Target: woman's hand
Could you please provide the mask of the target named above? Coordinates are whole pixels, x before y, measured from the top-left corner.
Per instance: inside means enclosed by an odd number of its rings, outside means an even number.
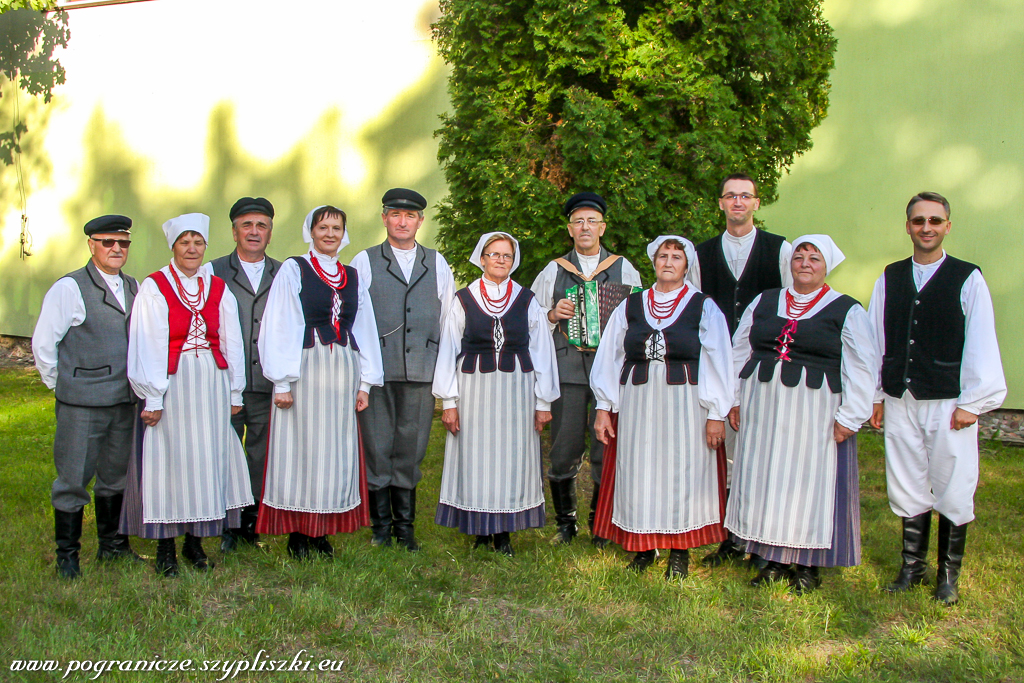
[[[446,428],[451,434],[456,435],[460,430],[460,423],[458,409],[456,408],[447,408],[443,410],[441,421]]]
[[[235,415],[239,414],[242,410],[244,406],[238,406],[232,405],[231,408],[231,415]]]
[[[740,424],[740,414],[739,405],[731,409],[728,415],[728,420],[731,426],[734,431],[738,431]]]
[[[144,424],[150,427],[152,427],[158,424],[162,416],[162,410],[149,411],[143,410],[141,414],[141,418]]]
[[[368,407],[369,403],[369,397],[367,392],[363,391],[358,391],[355,404],[356,412],[360,412],[364,410]]]
[[[287,392],[274,394],[274,405],[279,408],[284,409],[288,409],[292,407],[293,403],[293,397],[291,391]]]
[[[535,410],[535,428],[538,433],[542,431],[545,425],[552,420],[552,413],[549,411]]]
[[[834,440],[838,443],[842,443],[856,432],[845,427],[836,421],[835,420],[833,429],[834,435]]]
[[[715,450],[724,443],[725,433],[725,421],[708,419],[706,422],[706,441],[709,449]]]
[[[615,438],[615,433],[610,416],[609,410],[596,410],[596,416],[594,429],[597,438],[602,444],[607,444],[611,438]]]
[[[882,429],[884,424],[884,402],[874,403],[873,408],[872,415],[869,420],[869,424],[876,429]]]

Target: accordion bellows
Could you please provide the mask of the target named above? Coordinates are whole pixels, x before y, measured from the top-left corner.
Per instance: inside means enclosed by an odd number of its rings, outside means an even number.
[[[566,298],[575,305],[575,314],[567,320],[567,335],[569,343],[581,349],[596,349],[600,342],[601,335],[612,313],[619,304],[632,293],[642,291],[642,288],[623,284],[601,283],[590,281],[566,289]]]

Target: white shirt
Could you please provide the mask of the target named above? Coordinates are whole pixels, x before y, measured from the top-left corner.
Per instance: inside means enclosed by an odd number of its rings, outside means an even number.
[[[239,258],[239,262],[243,269],[251,286],[253,294],[257,292],[264,272],[266,259],[264,258],[257,262],[248,262]]]
[[[147,277],[140,286],[134,302],[129,333],[128,378],[136,394],[145,401],[145,411],[163,410],[163,398],[169,385],[168,365],[169,349],[169,309],[166,301],[152,277]],[[245,359],[236,299],[226,286],[219,306],[220,328],[220,348],[227,362],[231,392],[231,406],[242,406],[242,391],[245,386]],[[203,298],[198,306],[203,307],[209,295],[212,269],[209,263],[203,264],[193,277],[186,276],[173,263],[160,269],[180,299],[170,269],[173,268],[184,290],[192,296],[198,292],[200,278],[203,282]]]
[[[738,280],[743,274],[757,231],[756,227],[744,236],[736,237],[727,232],[723,233],[722,248],[725,260],[734,278]],[[791,262],[792,252],[792,246],[788,241],[784,241],[780,249],[779,262],[780,274],[783,288],[788,287],[792,284]],[[699,258],[696,263],[690,265],[686,277],[700,289],[701,285],[701,272]]]
[[[726,319],[714,301],[708,296],[703,304],[698,334],[702,347],[700,351],[698,381],[698,397],[700,405],[708,411],[708,420],[725,420],[732,405],[734,379],[732,369],[730,336]],[[620,303],[609,320],[596,353],[590,377],[590,385],[595,396],[597,409],[618,413],[620,396],[620,374],[625,361],[624,341],[628,326],[626,316],[627,299]],[[698,291],[691,285],[672,315],[662,321],[653,317],[647,306],[648,289],[644,291],[644,313],[647,323],[657,330],[662,330],[674,323]],[[679,293],[678,288],[670,292],[654,291],[655,302],[662,304],[674,300]],[[662,360],[653,360],[649,362],[665,362]]]
[[[269,293],[258,340],[258,348],[264,376],[275,384],[274,393],[291,392],[291,384],[300,379],[304,334],[306,325],[299,296],[302,276],[299,265],[289,258],[284,262],[276,275]],[[352,326],[352,334],[359,349],[360,371],[360,391],[369,391],[370,386],[383,386],[383,366],[374,314],[368,291],[369,284],[360,274],[359,281],[357,310]],[[332,274],[338,266],[337,259],[313,251],[325,271]],[[306,253],[300,257],[311,263],[310,253]]]
[[[551,403],[559,398],[560,392],[553,339],[547,326],[546,314],[534,297],[528,308],[529,340],[529,352],[534,367],[536,406],[537,411],[549,411]],[[458,378],[458,362],[466,321],[466,314],[461,301],[456,297],[452,302],[444,323],[432,387],[433,395],[442,400],[444,409],[456,408],[459,397]],[[482,280],[491,298],[498,299],[507,291],[509,280],[505,280],[501,283],[494,283],[484,278],[479,278],[468,285],[468,290],[483,310],[484,306],[479,289]],[[520,296],[523,287],[512,281],[513,292],[497,316],[501,316]]]
[[[442,328],[446,313],[450,309],[455,290],[454,277],[449,265],[441,253],[435,250],[435,273],[437,294],[441,305],[441,315],[440,320]],[[371,286],[373,274],[367,250],[358,253],[351,261],[350,266],[356,269],[361,283],[365,282],[367,289]],[[410,250],[399,250],[392,245],[392,249],[408,284],[415,262],[418,245]]]
[[[61,277],[45,295],[32,337],[32,348],[36,367],[44,384],[51,390],[55,388],[58,375],[58,356],[57,347],[70,328],[83,324],[86,318],[86,310],[85,303],[77,282],[69,277]],[[125,310],[125,294],[121,275],[110,275],[97,268],[108,288],[117,300],[122,310]]]
[[[960,377],[960,394],[956,402],[957,407],[976,415],[995,410],[1001,406],[1006,394],[1006,385],[996,333],[995,318],[990,292],[980,270],[974,270],[962,286],[960,298],[961,308],[965,316],[965,338]],[[885,272],[876,281],[869,305],[875,349],[880,359],[884,355],[885,347],[884,332]],[[912,269],[915,285],[920,292],[947,257],[944,251],[942,257],[934,263],[923,265],[912,261]],[[881,388],[881,372],[876,375],[874,401],[881,402],[885,395]]]
[[[867,313],[860,304],[856,304],[848,312],[841,333],[842,354],[841,363],[842,396],[835,420],[844,427],[856,432],[871,415],[875,378],[879,375],[880,357],[875,350],[870,320]],[[734,372],[737,378],[752,354],[749,338],[753,315],[762,295],[758,295],[745,310],[734,336],[733,356]],[[797,320],[804,320],[812,318],[842,295],[831,288],[814,306]],[[799,294],[790,287],[788,290],[798,303],[806,303],[819,294],[820,289],[808,294]],[[777,315],[787,319],[786,298],[783,293],[779,298]],[[735,405],[739,405],[739,393],[741,382],[737,380]],[[758,381],[755,375],[746,381]],[[796,335],[800,333],[798,324]],[[823,390],[829,390],[825,384]]]
[[[551,260],[537,276],[530,288],[543,311],[550,331],[556,327],[558,323],[551,323],[547,319],[547,314],[563,297],[553,298],[554,286],[560,266],[555,262]],[[640,275],[633,265],[623,257],[621,270],[622,284],[638,287],[642,286]],[[576,251],[576,256],[580,263],[580,271],[589,278],[600,263],[600,253],[592,256],[585,256]]]

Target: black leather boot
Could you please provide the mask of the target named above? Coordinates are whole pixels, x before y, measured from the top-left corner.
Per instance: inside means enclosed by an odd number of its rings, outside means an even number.
[[[310,553],[309,536],[298,532],[293,532],[289,534],[289,539],[287,545],[287,552],[293,559],[302,560],[309,559]]]
[[[65,512],[55,508],[54,513],[56,552],[56,569],[58,576],[62,578],[73,579],[80,577],[81,573],[79,561],[80,541],[82,530],[83,509],[75,512]]]
[[[179,569],[176,553],[175,538],[167,538],[158,540],[155,566],[156,572],[160,575],[167,577],[178,577]]]
[[[126,558],[142,562],[141,558],[130,547],[128,535],[118,533],[123,498],[121,494],[109,497],[94,497],[98,542],[97,560],[103,561]]]
[[[551,541],[556,544],[569,544],[577,534],[577,510],[576,481],[575,477],[567,480],[550,482],[552,501],[556,517],[557,533]]]
[[[334,557],[334,551],[333,547],[328,540],[326,535],[319,537],[308,537],[308,544],[310,549],[316,552],[321,556],[329,559]]]
[[[600,484],[594,484],[594,486],[590,508],[588,515],[588,524],[591,534],[591,542],[596,548],[601,549],[605,548],[610,542],[610,540],[594,534],[594,526],[600,489]]]
[[[415,538],[414,533],[415,510],[416,504],[416,489],[406,489],[391,487],[390,491],[392,515],[393,522],[392,527],[393,534],[398,545],[405,547],[409,551],[418,551],[420,547]]]
[[[668,561],[668,565],[664,576],[666,580],[680,579],[684,579],[688,576],[689,553],[688,549],[671,549]]]
[[[769,561],[748,584],[754,587],[760,587],[774,582],[785,581],[790,581],[792,574],[788,565]]]
[[[510,532],[502,532],[493,535],[493,543],[495,551],[512,558],[514,555],[513,549],[510,540]]]
[[[391,491],[388,486],[381,489],[369,491],[369,502],[371,522],[373,534],[371,541],[373,545],[381,547],[390,547],[392,543],[392,526],[393,522],[392,513]]]
[[[790,584],[792,591],[797,595],[802,595],[818,588],[821,584],[819,569],[815,566],[795,565],[792,578]]]
[[[902,537],[903,547],[901,568],[895,580],[882,590],[891,593],[906,591],[913,586],[925,583],[927,567],[927,557],[931,519],[931,510],[917,516],[908,518],[902,518]]]
[[[646,571],[657,559],[657,550],[653,550],[641,551],[636,553],[625,569],[639,573]]]
[[[214,564],[210,562],[202,547],[202,538],[186,533],[184,539],[182,550],[182,556],[189,560],[195,569],[201,571],[206,571],[213,568]]]
[[[259,546],[259,534],[255,532],[258,518],[259,504],[254,504],[242,508],[240,515],[241,516],[240,527],[238,535],[238,540],[243,543],[255,547]]]
[[[746,554],[745,550],[729,535],[726,539],[721,542],[719,546],[715,551],[704,557],[701,561],[702,566],[709,567],[717,567],[728,562],[738,561],[743,559]]]
[[[957,584],[961,569],[966,543],[967,523],[958,526],[953,524],[948,518],[940,514],[938,526],[938,560],[937,585],[934,598],[949,607],[957,604],[959,597]]]

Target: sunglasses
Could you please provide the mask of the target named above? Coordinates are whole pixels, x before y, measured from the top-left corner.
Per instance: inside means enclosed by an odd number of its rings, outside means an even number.
[[[89,238],[93,241],[100,243],[105,248],[112,248],[115,243],[123,249],[128,249],[131,243],[131,239],[115,239],[109,238],[103,239]]]
[[[944,224],[948,219],[933,216],[926,218],[922,216],[912,218],[909,222],[913,225],[918,226],[923,226],[926,222],[933,226],[938,226]]]

